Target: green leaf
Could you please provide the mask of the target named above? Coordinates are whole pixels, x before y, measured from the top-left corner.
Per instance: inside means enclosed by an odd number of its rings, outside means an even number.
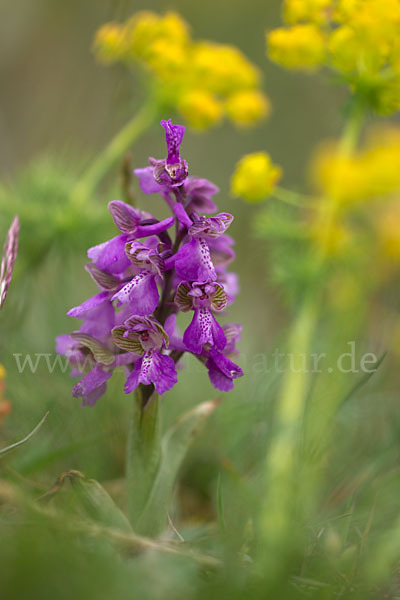
[[[43,424],[47,418],[49,411],[48,411],[41,420],[36,426],[26,437],[19,441],[7,447],[0,450],[0,456],[2,456],[14,450],[24,444],[31,439]]]
[[[220,529],[223,534],[226,532],[226,527],[224,509],[223,490],[222,485],[221,474],[219,474],[217,482],[217,512]]]
[[[76,498],[89,517],[93,520],[102,524],[125,531],[131,531],[131,527],[127,518],[108,493],[101,485],[100,483],[93,479],[88,479],[81,473],[75,471],[75,476],[70,478],[71,485]]]
[[[373,369],[369,369],[369,372],[365,373],[358,379],[350,390],[343,399],[341,403],[343,405],[350,401],[357,392],[365,386],[376,372],[384,360],[386,356],[387,352],[384,352],[377,360],[373,365]]]
[[[142,533],[149,536],[156,536],[162,532],[166,524],[169,507],[171,502],[174,484],[180,467],[192,441],[206,420],[216,407],[217,401],[211,401],[200,404],[180,418],[164,435],[162,441],[162,451],[160,464],[149,496],[140,519],[137,523],[135,529],[138,533]]]

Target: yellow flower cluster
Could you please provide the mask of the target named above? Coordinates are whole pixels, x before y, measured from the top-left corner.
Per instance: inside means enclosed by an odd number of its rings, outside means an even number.
[[[369,253],[373,252],[392,263],[400,264],[400,128],[393,127],[386,129],[377,129],[371,134],[362,148],[349,154],[340,151],[340,146],[334,144],[324,145],[312,160],[311,173],[313,181],[320,199],[308,222],[308,231],[310,238],[327,255],[331,256],[356,251],[356,246],[360,248],[361,240],[360,235],[365,237]]]
[[[363,95],[365,101],[380,113],[389,114],[400,109],[400,0],[286,0],[284,3],[283,16],[287,26],[267,33],[268,55],[274,61],[289,69],[316,69],[320,67],[328,67],[340,73],[354,90]]]
[[[192,40],[188,24],[177,14],[171,11],[161,16],[148,10],[136,14],[123,24],[109,23],[98,29],[94,42],[94,53],[100,61],[107,64],[119,61],[129,64],[138,63],[156,77],[158,93],[162,92],[164,101],[175,107],[191,126],[198,129],[205,129],[220,122],[227,115],[236,125],[252,125],[268,115],[269,111],[269,100],[260,89],[260,74],[257,68],[246,58],[242,52],[233,46],[204,41]]]
[[[400,193],[400,128],[391,128],[386,130],[376,131],[371,135],[364,148],[349,155],[342,155],[336,145],[325,146],[316,155],[312,163],[312,177],[318,189],[323,196],[331,199],[340,207],[350,206],[356,203]]]
[[[270,156],[264,152],[250,154],[243,156],[237,164],[235,171],[231,179],[231,191],[236,196],[241,197],[250,202],[258,202],[269,196],[281,177],[282,173],[282,169],[278,166],[272,163]]]
[[[309,70],[314,70],[320,66],[323,62],[325,57],[325,38],[323,34],[317,26],[313,24],[298,24],[289,29],[281,28],[275,30],[268,34],[269,54],[270,59],[289,69],[298,68]]]

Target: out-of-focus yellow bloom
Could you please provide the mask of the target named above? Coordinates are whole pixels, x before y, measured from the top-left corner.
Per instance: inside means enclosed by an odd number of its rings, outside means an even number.
[[[327,22],[329,18],[329,14],[332,3],[332,0],[286,0],[284,4],[283,14],[286,22],[291,25],[303,22],[311,22],[317,24],[323,24]]]
[[[327,145],[318,151],[312,162],[311,169],[311,173],[313,181],[317,188],[324,196],[336,202],[341,205],[351,204],[355,202],[360,201],[368,197],[368,187],[363,163],[358,157],[352,156],[341,156],[337,145]]]
[[[103,26],[96,34],[94,45],[94,53],[104,63],[122,61],[128,64],[138,63],[148,71],[162,85],[157,87],[162,103],[172,108],[176,107],[189,124],[198,129],[204,129],[221,121],[224,116],[228,115],[238,124],[250,124],[257,121],[268,113],[268,102],[260,90],[260,73],[256,66],[250,62],[242,52],[234,46],[206,41],[197,42],[192,40],[188,25],[177,13],[169,12],[162,16],[148,10],[136,14],[126,22],[122,24],[111,23]]]
[[[335,30],[331,35],[329,39],[328,46],[332,66],[336,69],[346,74],[355,74],[361,70],[363,76],[368,76],[375,75],[385,63],[385,54],[379,45],[370,43],[366,44],[353,28],[345,25]]]
[[[376,97],[376,108],[377,112],[383,115],[389,115],[399,110],[400,110],[400,73],[378,89]]]
[[[4,380],[6,376],[6,372],[4,367],[1,363],[0,366],[0,381]]]
[[[164,39],[156,39],[149,48],[146,65],[161,79],[167,82],[179,77],[182,70],[187,68],[188,64],[187,59],[187,50],[178,43]]]
[[[178,109],[181,114],[194,129],[203,130],[208,128],[216,124],[221,120],[223,113],[222,104],[210,93],[206,91],[193,89],[182,94],[178,103]]]
[[[323,210],[317,212],[310,223],[308,229],[310,238],[323,252],[328,257],[336,256],[346,250],[351,240],[352,234],[347,226],[336,218],[327,217]]]
[[[227,95],[235,91],[243,89],[253,89],[258,85],[260,77],[259,71],[244,55],[241,51],[233,46],[208,42],[202,42],[194,44],[191,56],[191,67],[192,77],[198,81],[202,81],[206,88],[213,92],[223,95]]]
[[[183,48],[189,44],[190,38],[189,28],[187,24],[177,13],[167,12],[164,16],[160,16],[155,13],[148,11],[143,11],[134,15],[126,24],[127,34],[127,58],[132,57],[139,58],[146,61],[152,58],[153,52],[158,43],[172,43],[174,46]]]
[[[376,219],[376,227],[379,245],[384,256],[394,261],[399,262],[400,260],[400,204],[398,201],[395,205],[390,205],[385,209],[379,213]]]
[[[324,196],[333,200],[341,206],[347,206],[361,201],[365,201],[394,194],[400,191],[400,130],[396,128],[375,132],[363,149],[350,155],[342,156],[337,145],[329,145],[320,149],[312,163],[312,175],[314,182],[319,190]]]
[[[288,24],[295,24],[293,28],[277,29],[268,34],[268,53],[271,59],[287,68],[299,68],[315,70],[319,67],[328,67],[343,75],[351,90],[363,99],[364,104],[368,104],[379,113],[389,114],[400,109],[399,91],[400,87],[400,0],[286,0],[284,4],[284,18]]]
[[[233,94],[229,97],[226,103],[226,110],[228,115],[236,124],[245,126],[254,124],[269,115],[271,108],[270,103],[266,95],[261,92],[254,90],[244,90]]]
[[[93,50],[100,62],[107,64],[119,61],[125,57],[126,51],[126,28],[116,23],[107,23],[100,28],[96,33],[93,45]]]
[[[258,202],[269,196],[281,177],[282,173],[282,169],[278,166],[272,163],[270,156],[264,152],[260,152],[243,156],[237,164],[235,171],[231,179],[231,190],[233,194],[251,202]]]
[[[287,68],[296,69],[314,70],[323,63],[325,56],[325,38],[323,33],[319,28],[312,24],[305,24],[303,25],[296,25],[290,28],[282,28],[274,30],[267,34],[268,52],[270,59]]]

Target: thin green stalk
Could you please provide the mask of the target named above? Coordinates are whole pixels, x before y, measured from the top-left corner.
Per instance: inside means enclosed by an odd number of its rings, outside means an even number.
[[[97,156],[89,167],[76,184],[72,191],[71,200],[71,204],[78,209],[83,206],[91,197],[102,180],[106,175],[122,158],[127,151],[154,122],[158,111],[156,104],[152,103],[146,103],[123,127],[111,140],[104,150]]]
[[[46,420],[49,414],[48,410],[41,420],[36,426],[26,437],[19,441],[7,447],[0,450],[0,455],[3,456],[14,450],[29,441],[41,427]]]
[[[154,392],[150,399],[143,406],[143,391],[141,386],[134,391],[129,424],[127,450],[126,475],[128,508],[131,523],[134,529],[143,511],[159,467],[161,455],[161,432],[160,401],[158,395]]]
[[[302,515],[306,516],[309,499],[298,495],[303,493],[304,486],[300,483],[299,470],[302,466],[298,461],[298,453],[300,434],[310,383],[310,371],[309,364],[313,338],[319,317],[321,302],[321,288],[317,285],[306,293],[291,330],[288,343],[288,356],[291,360],[285,372],[276,414],[276,426],[266,460],[267,494],[260,518],[260,532],[262,541],[261,560],[263,572],[272,584],[280,577],[281,569],[285,569],[288,549],[296,547],[295,538],[299,534],[294,526],[299,517],[295,521],[293,512],[298,502]],[[362,111],[355,110],[343,133],[340,149],[341,154],[348,154],[353,150],[362,125]],[[316,258],[317,268],[315,272],[316,284],[326,259],[325,252]],[[312,494],[312,486],[308,486],[308,494]],[[329,220],[325,226],[331,226]],[[330,218],[334,215],[333,209]]]
[[[273,189],[272,196],[285,204],[296,207],[301,208],[309,208],[314,206],[315,201],[309,196],[278,186]]]

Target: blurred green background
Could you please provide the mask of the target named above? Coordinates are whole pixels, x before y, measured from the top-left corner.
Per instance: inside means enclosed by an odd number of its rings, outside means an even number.
[[[9,198],[7,215],[0,214],[0,238],[5,236],[16,199],[24,204],[20,255],[25,254],[25,266],[18,265],[8,300],[0,315],[0,360],[8,371],[6,395],[14,408],[0,432],[1,446],[27,433],[48,409],[51,414],[37,437],[4,464],[4,476],[35,496],[45,492],[63,470],[76,469],[103,482],[124,503],[120,480],[123,476],[128,398],[122,393],[123,375],[114,375],[106,395],[93,410],[79,408],[79,401],[71,397],[72,380],[56,366],[51,374],[42,358],[35,373],[18,374],[14,353],[47,353],[54,360],[54,336],[70,331],[73,323],[64,314],[96,291],[94,285],[83,269],[86,259],[85,249],[113,236],[115,231],[105,203],[120,197],[118,169],[108,178],[96,200],[104,214],[99,223],[71,231],[39,264],[41,239],[46,240],[46,206],[56,204],[62,221],[62,201],[78,174],[138,108],[143,95],[139,80],[119,65],[107,68],[97,64],[91,53],[92,37],[101,23],[122,19],[141,9],[160,11],[176,10],[191,24],[193,37],[235,44],[261,69],[273,109],[271,117],[258,128],[242,131],[227,124],[202,134],[187,130],[182,148],[192,174],[210,179],[220,187],[219,207],[236,215],[231,234],[236,238],[237,259],[233,266],[240,276],[242,292],[224,320],[243,322],[240,363],[246,374],[223,400],[186,460],[180,479],[176,520],[206,540],[215,526],[217,481],[222,472],[225,484],[226,520],[230,530],[227,554],[246,553],[241,535],[248,525],[247,511],[257,497],[258,470],[263,461],[272,425],[271,417],[281,374],[263,369],[263,358],[278,347],[289,323],[282,293],[270,284],[267,246],[255,238],[252,224],[258,210],[229,196],[229,179],[237,160],[245,153],[266,149],[284,170],[284,186],[307,190],[307,166],[310,154],[319,141],[339,134],[343,123],[344,91],[318,76],[289,74],[266,61],[264,31],[280,24],[280,3],[276,0],[166,2],[22,0],[15,2],[0,0],[0,82],[0,176],[3,198]],[[233,562],[207,588],[207,577],[197,572],[189,560],[151,555],[129,562],[116,556],[106,543],[80,545],[73,535],[37,522],[27,531],[22,523],[15,531],[8,527],[0,545],[0,596],[6,600],[13,598],[82,598],[94,593],[100,598],[201,598],[263,597],[263,586],[246,589],[246,578]],[[397,468],[396,380],[378,375],[361,402],[347,406],[336,424],[343,443],[335,448],[335,470],[321,476],[333,479],[328,489],[343,485],[367,461],[373,471],[376,466],[374,448],[385,446],[390,460],[385,482]],[[163,398],[163,417],[166,427],[188,407],[217,396],[204,369],[188,359],[177,387]],[[148,155],[164,156],[162,128],[154,128],[136,144],[132,154],[133,166],[145,166]],[[138,204],[156,215],[162,212],[160,199],[146,197],[136,188]],[[369,489],[361,499],[360,526],[364,526],[371,507]],[[383,491],[386,519],[397,514],[393,494]],[[303,595],[284,581],[278,597]],[[322,516],[316,514],[314,535],[316,544]],[[246,480],[253,480],[251,494],[243,492]],[[354,465],[346,471],[348,455],[354,455]],[[331,529],[327,545],[337,543]],[[351,509],[346,506],[339,504],[339,514]],[[319,589],[320,597],[332,597]],[[334,569],[333,579],[341,579]]]

